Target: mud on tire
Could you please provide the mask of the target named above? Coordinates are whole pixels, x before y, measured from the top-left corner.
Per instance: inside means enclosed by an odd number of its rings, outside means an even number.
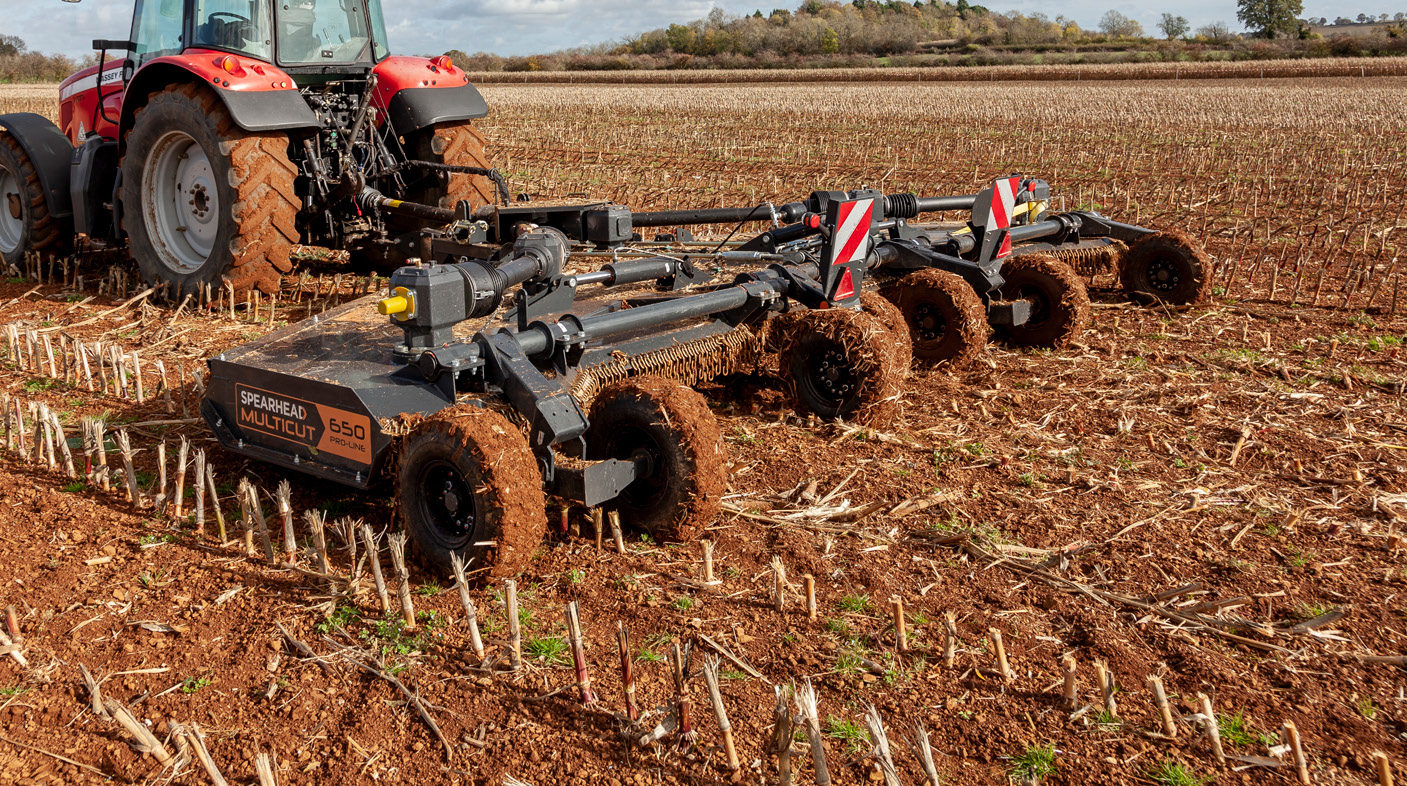
[[[232,284],[237,293],[254,289],[269,293],[277,292],[280,276],[291,269],[290,252],[300,236],[295,222],[302,203],[293,186],[298,172],[289,159],[287,134],[275,132],[249,133],[237,127],[220,99],[205,86],[185,84],[152,95],[148,103],[137,110],[121,165],[123,220],[133,255],[146,282],[170,282],[178,291],[195,292],[198,286]]]
[[[1146,302],[1163,302],[1180,305],[1203,302],[1209,295],[1212,287],[1213,269],[1210,258],[1190,236],[1181,231],[1163,231],[1145,237],[1133,244],[1123,258],[1120,268],[1121,282],[1127,294],[1132,298]]]
[[[778,339],[779,364],[784,383],[801,411],[809,411],[825,419],[841,418],[867,424],[882,423],[893,414],[910,358],[902,356],[888,329],[874,315],[846,309],[803,311]]]
[[[538,465],[521,431],[498,412],[464,404],[420,421],[403,439],[397,474],[397,496],[401,526],[410,534],[423,560],[448,571],[451,552],[459,554],[477,579],[512,577],[528,564],[546,533],[545,502]]]
[[[18,142],[8,134],[0,131],[0,259],[23,269],[24,253],[49,250],[62,251],[68,244],[67,226],[50,216],[44,191],[33,163]]]
[[[986,344],[989,331],[984,305],[972,286],[955,274],[945,271],[931,269],[914,272],[882,290],[882,294],[893,302],[907,324],[912,340],[912,352],[915,359],[925,366],[945,366],[952,369],[960,369],[971,363],[982,351]]]
[[[637,479],[606,507],[618,510],[624,523],[639,528],[661,541],[692,541],[717,517],[725,483],[721,433],[703,395],[672,380],[642,375],[610,384],[594,398],[590,412],[591,426],[586,435],[588,460],[631,459],[643,454],[648,474]]]
[[[910,329],[900,309],[878,292],[862,292],[860,296],[861,310],[878,318],[890,332],[895,344],[897,352],[902,359],[912,359],[914,352]],[[906,378],[909,366],[905,362],[903,371]]]
[[[1084,282],[1069,265],[1047,254],[1034,254],[1007,258],[1000,273],[1006,280],[999,292],[1000,299],[1008,301],[1025,300],[1031,304],[1031,320],[1019,326],[999,326],[996,331],[1008,342],[1016,346],[1054,348],[1066,346],[1083,334],[1091,320],[1092,309]]]

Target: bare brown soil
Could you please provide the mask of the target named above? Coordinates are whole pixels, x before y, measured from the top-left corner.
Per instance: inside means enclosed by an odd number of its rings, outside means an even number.
[[[702,746],[692,754],[635,749],[606,710],[579,707],[560,640],[564,603],[580,602],[592,676],[604,706],[623,711],[613,633],[618,619],[630,627],[642,707],[668,704],[667,641],[707,636],[745,659],[765,680],[725,661],[723,692],[749,782],[772,769],[763,749],[775,684],[811,679],[819,690],[831,769],[840,784],[869,780],[868,746],[850,731],[868,701],[887,719],[905,783],[922,777],[901,741],[919,720],[932,732],[940,770],[955,784],[1001,783],[1029,748],[1054,745],[1057,783],[1139,783],[1154,765],[1175,759],[1222,782],[1288,782],[1287,770],[1222,771],[1189,721],[1175,740],[1161,739],[1144,677],[1162,674],[1178,715],[1191,715],[1196,692],[1211,694],[1219,713],[1242,716],[1250,733],[1227,743],[1230,754],[1266,756],[1284,720],[1299,724],[1316,783],[1371,783],[1369,754],[1380,749],[1400,764],[1405,751],[1401,669],[1359,658],[1403,653],[1404,556],[1387,545],[1403,506],[1400,320],[1250,302],[1160,312],[1129,306],[1096,290],[1094,328],[1068,351],[1012,351],[993,344],[968,372],[918,372],[904,384],[900,415],[880,432],[813,422],[792,413],[768,367],[704,388],[721,422],[730,468],[723,513],[705,534],[715,542],[716,586],[701,585],[699,544],[655,544],[632,532],[626,555],[596,550],[584,511],[570,513],[571,534],[553,533],[520,578],[528,667],[519,677],[475,670],[459,605],[448,578],[419,568],[413,577],[421,630],[408,634],[379,611],[371,588],[332,609],[318,582],[193,534],[188,525],[5,455],[0,554],[8,574],[1,603],[16,606],[29,668],[0,663],[0,781],[19,783],[145,782],[165,777],[151,757],[136,754],[117,725],[92,716],[77,668],[82,663],[161,735],[172,722],[199,722],[226,777],[251,783],[255,752],[275,753],[281,783],[502,782],[694,783],[723,781],[714,722],[693,686]],[[160,402],[145,407],[7,368],[6,392],[48,402],[67,416],[107,411],[114,422],[165,418]],[[0,285],[4,321],[76,323],[110,308],[105,299],[66,311],[57,286]],[[1117,725],[1094,708],[1074,719],[1060,704],[1059,657],[1068,652],[1080,662],[1080,706],[1095,703],[1091,664],[1104,659],[1121,685]],[[295,478],[295,505],[390,524],[394,506],[385,494],[350,495]],[[345,644],[375,652],[425,701],[454,750],[450,761],[398,690],[337,657]],[[201,331],[178,355],[209,353],[257,328],[221,316],[148,314],[155,329]],[[473,591],[491,651],[501,649],[506,630],[497,586]],[[192,430],[217,459],[222,484],[247,474],[268,489],[280,473],[232,460]],[[895,594],[906,600],[911,651],[898,653],[886,603]],[[781,558],[794,585],[782,614],[772,609],[770,560]],[[1208,625],[1176,624],[1111,596],[1207,615]],[[326,670],[281,643],[276,621],[329,661]],[[1001,630],[1015,679],[997,676],[988,629]],[[959,638],[953,667],[943,666],[943,614],[955,613]],[[808,622],[799,592],[803,573],[816,577],[820,619]],[[134,321],[126,310],[72,331],[104,331]],[[1308,632],[1294,626],[1338,608],[1345,616]],[[1035,563],[1048,563],[1054,586],[1027,575]],[[137,441],[149,447],[164,427],[141,427]],[[1155,594],[1196,582],[1197,588],[1155,601]],[[204,782],[189,767],[177,781]],[[69,765],[18,743],[79,762]]]
[[[872,428],[822,422],[793,413],[770,356],[755,370],[702,386],[719,419],[729,469],[722,514],[705,532],[715,544],[715,586],[702,582],[700,544],[660,544],[631,533],[625,555],[597,548],[585,511],[573,510],[518,576],[527,668],[518,676],[476,669],[457,594],[444,574],[413,568],[418,630],[409,632],[381,610],[367,578],[358,597],[333,600],[321,580],[245,555],[233,490],[242,476],[270,491],[282,474],[221,452],[190,417],[198,402],[193,376],[206,358],[350,297],[361,286],[322,267],[285,281],[271,319],[268,300],[233,317],[90,295],[105,270],[85,269],[86,290],[0,281],[0,321],[140,350],[146,364],[163,358],[171,377],[172,413],[159,393],[145,404],[4,365],[3,393],[52,406],[68,426],[96,414],[131,430],[144,489],[152,484],[155,445],[184,433],[213,457],[231,543],[176,520],[7,453],[0,457],[0,605],[14,605],[27,667],[0,654],[0,783],[207,782],[193,764],[173,776],[88,709],[79,664],[161,736],[176,722],[201,724],[216,763],[232,782],[252,783],[256,753],[274,753],[280,783],[568,783],[643,784],[729,781],[699,679],[690,679],[699,749],[640,749],[618,735],[623,702],[614,641],[617,621],[629,625],[641,707],[669,705],[674,690],[664,658],[673,641],[716,641],[762,675],[725,660],[722,690],[748,783],[770,778],[774,761],[765,751],[776,684],[813,680],[830,768],[838,784],[874,781],[860,717],[870,701],[886,719],[903,783],[922,782],[905,740],[919,720],[931,731],[940,771],[951,784],[1001,784],[1050,745],[1054,784],[1151,783],[1154,768],[1174,761],[1219,783],[1293,783],[1292,767],[1215,763],[1192,715],[1198,692],[1214,700],[1228,754],[1282,762],[1281,724],[1297,723],[1315,784],[1372,784],[1371,754],[1383,751],[1403,778],[1407,738],[1402,667],[1373,659],[1404,656],[1407,565],[1398,537],[1407,509],[1398,264],[1403,175],[1401,79],[918,87],[904,92],[855,87],[491,88],[490,154],[516,185],[546,196],[591,192],[643,208],[740,204],[861,183],[924,193],[968,193],[999,172],[1045,175],[1072,204],[1197,237],[1217,263],[1210,304],[1182,309],[1137,307],[1097,280],[1090,331],[1060,351],[1014,350],[994,343],[962,371],[917,371],[902,384],[894,418]],[[294,477],[294,507],[389,526],[397,515],[389,488],[361,495]],[[599,708],[580,707],[565,645],[562,611],[579,602]],[[501,664],[507,628],[500,584],[472,591],[493,660]],[[347,646],[380,661],[420,698],[450,744],[450,756],[395,685],[349,663]],[[1176,740],[1163,739],[1145,677],[1161,673],[1180,721]],[[1117,718],[1105,715],[1093,685],[1094,661],[1105,661],[1119,684]],[[1079,709],[1062,707],[1060,658],[1078,661]],[[899,653],[887,601],[904,598],[911,651]],[[780,558],[792,583],[780,613],[773,606],[772,558]],[[818,620],[808,620],[800,591],[807,573],[816,580]],[[990,631],[1000,630],[1014,676],[997,672]],[[953,665],[944,665],[946,612],[957,627]],[[323,660],[301,657],[274,625],[279,622]],[[798,783],[813,779],[798,742]],[[348,555],[336,552],[332,573],[346,576]]]

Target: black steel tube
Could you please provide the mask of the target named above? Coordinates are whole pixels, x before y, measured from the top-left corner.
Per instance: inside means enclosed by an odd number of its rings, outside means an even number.
[[[572,276],[578,286],[593,284],[611,284],[614,280],[614,275],[608,270],[604,270],[579,274]]]
[[[749,221],[771,221],[772,215],[765,204],[753,207],[655,211],[632,213],[632,225],[636,227],[652,227],[715,224],[738,223]],[[797,202],[773,206],[781,221],[788,223],[798,220],[807,210],[804,203]]]
[[[748,292],[740,285],[720,290],[582,318],[581,323],[586,335],[592,340],[639,328],[651,327],[727,311],[745,305],[749,297]],[[551,349],[551,339],[547,333],[539,329],[530,329],[516,335],[524,354],[531,356],[539,355]],[[563,332],[572,332],[576,327],[559,322],[554,325]]]
[[[918,209],[919,213],[928,212],[952,211],[961,210],[971,210],[976,199],[976,195],[958,195],[956,196],[922,197],[917,198]]]
[[[1017,243],[1047,237],[1061,233],[1066,230],[1067,224],[1060,221],[1051,220],[1028,225],[1013,227],[1008,231],[1012,242]]]
[[[613,263],[602,267],[602,271],[609,271],[612,277],[608,283],[612,285],[620,285],[643,282],[662,278],[674,272],[678,263],[677,261],[660,257]]]

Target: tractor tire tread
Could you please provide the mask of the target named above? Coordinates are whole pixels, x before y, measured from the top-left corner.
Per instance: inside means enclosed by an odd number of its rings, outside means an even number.
[[[18,141],[7,133],[0,132],[0,140],[10,151],[20,167],[18,175],[22,178],[28,199],[30,214],[32,221],[29,241],[30,251],[41,251],[50,249],[61,245],[63,228],[60,221],[53,218],[50,214],[38,172]]]
[[[142,122],[142,115],[161,102],[172,100],[188,100],[208,119],[218,139],[218,153],[228,161],[227,181],[235,196],[227,208],[237,229],[229,241],[230,258],[220,276],[222,286],[233,287],[237,296],[256,289],[266,294],[278,293],[282,275],[292,271],[292,250],[300,239],[296,218],[303,204],[294,187],[299,172],[288,156],[288,135],[278,132],[246,132],[237,125],[219,97],[204,85],[184,84],[154,94],[134,115],[133,128]],[[128,218],[140,212],[127,210]]]
[[[468,119],[437,124],[433,130],[434,140],[432,145],[443,150],[439,155],[440,162],[449,165],[476,167],[487,169],[492,168],[485,150],[486,145],[484,136]],[[451,174],[448,186],[440,201],[441,207],[453,207],[458,201],[466,200],[475,208],[497,203],[498,197],[496,186],[489,178],[479,175]]]

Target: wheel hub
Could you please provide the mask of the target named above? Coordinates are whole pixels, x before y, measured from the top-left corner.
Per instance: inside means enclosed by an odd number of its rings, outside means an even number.
[[[911,327],[912,332],[922,341],[936,341],[942,337],[946,328],[946,320],[936,305],[926,302],[918,304],[914,310],[914,323]]]
[[[143,171],[142,207],[152,241],[163,264],[177,274],[193,274],[203,266],[215,247],[220,226],[220,208],[216,176],[211,162],[199,144],[189,135],[180,131],[172,131],[160,138],[148,155]]]
[[[6,206],[4,211],[0,211],[0,252],[10,253],[18,250],[22,241],[24,229],[23,198],[19,180],[14,173],[7,170],[0,170],[0,195],[3,195]]]
[[[845,353],[839,347],[831,347],[815,355],[812,360],[809,378],[815,390],[834,403],[842,401],[855,390],[856,378],[854,369]]]
[[[448,461],[438,460],[426,466],[421,476],[418,504],[422,506],[424,517],[442,537],[450,541],[460,541],[471,536],[476,526],[476,513],[472,489],[458,468]]]
[[[1180,275],[1176,266],[1170,259],[1158,258],[1149,263],[1148,274],[1149,283],[1154,288],[1164,292],[1175,291],[1180,283]]]

